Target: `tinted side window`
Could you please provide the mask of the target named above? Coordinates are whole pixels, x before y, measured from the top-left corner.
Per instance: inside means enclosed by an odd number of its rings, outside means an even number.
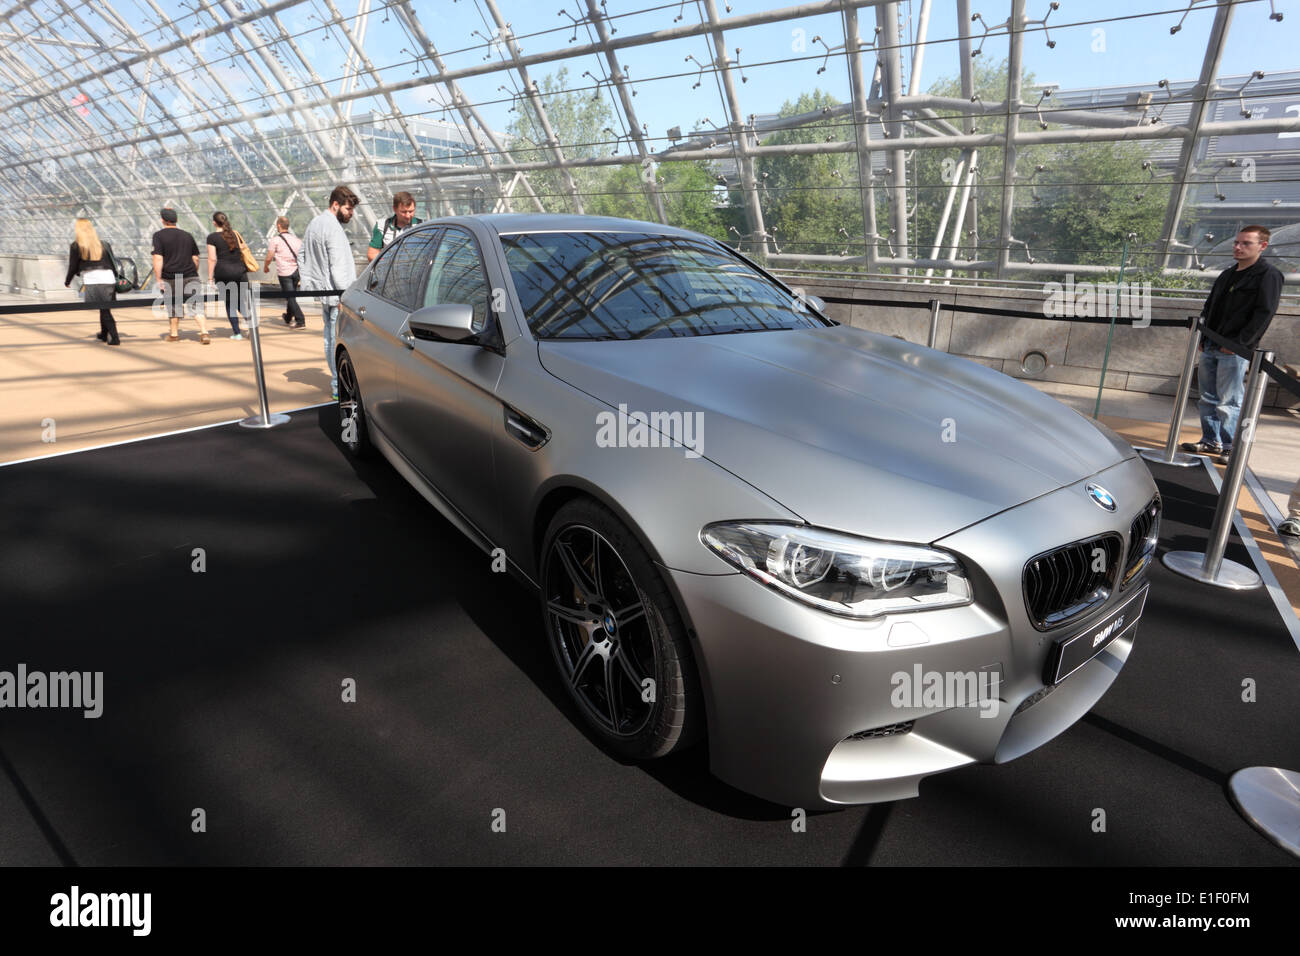
[[[486,323],[489,291],[485,273],[479,258],[477,248],[471,236],[457,229],[448,229],[434,257],[425,287],[422,305],[469,304],[473,307],[475,333],[483,330]]]
[[[384,279],[381,296],[399,305],[408,311],[414,311],[421,307],[420,294],[423,290],[422,281],[430,262],[439,231],[430,229],[397,241],[396,247],[388,256],[392,263]]]
[[[376,294],[382,294],[385,280],[393,262],[395,247],[390,247],[382,252],[375,260],[371,266],[366,281],[365,288]]]

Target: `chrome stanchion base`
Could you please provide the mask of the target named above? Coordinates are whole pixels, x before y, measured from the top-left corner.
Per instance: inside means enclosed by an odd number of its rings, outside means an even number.
[[[1204,570],[1205,554],[1191,551],[1172,551],[1165,554],[1162,559],[1163,564],[1171,570],[1179,574],[1204,583],[1232,590],[1248,590],[1261,587],[1263,583],[1261,577],[1252,569],[1226,559],[1222,561],[1218,574],[1213,576],[1207,575]]]
[[[264,420],[260,414],[254,415],[240,421],[239,423],[242,427],[268,429],[290,422],[290,416],[282,413],[270,413],[268,419]]]
[[[1193,455],[1182,452],[1175,452],[1172,459],[1165,459],[1163,449],[1139,449],[1139,455],[1145,460],[1157,463],[1182,467],[1188,467],[1200,464],[1204,456]]]
[[[1277,768],[1257,766],[1243,769],[1233,774],[1228,783],[1229,796],[1236,809],[1248,822],[1272,841],[1295,856],[1300,857],[1300,773]]]

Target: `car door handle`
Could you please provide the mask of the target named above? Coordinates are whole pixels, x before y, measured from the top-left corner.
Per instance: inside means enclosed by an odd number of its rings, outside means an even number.
[[[531,450],[536,450],[548,442],[551,435],[549,429],[514,409],[507,407],[504,409],[506,430],[513,437]]]

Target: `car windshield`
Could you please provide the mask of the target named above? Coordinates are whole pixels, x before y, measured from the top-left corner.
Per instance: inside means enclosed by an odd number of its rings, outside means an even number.
[[[684,237],[631,233],[574,232],[502,235],[501,239],[513,280],[531,330],[538,339],[624,339],[691,336],[824,326],[825,322],[805,307],[800,300],[723,249],[704,241]]]

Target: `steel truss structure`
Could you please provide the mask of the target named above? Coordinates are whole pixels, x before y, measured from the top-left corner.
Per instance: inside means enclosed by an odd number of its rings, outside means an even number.
[[[443,2],[364,0],[344,11],[337,0],[283,0],[257,5],[241,0],[19,0],[0,13],[0,113],[4,125],[0,253],[59,252],[67,247],[72,216],[92,215],[104,236],[146,236],[156,227],[160,205],[174,205],[191,232],[206,233],[211,210],[219,202],[251,235],[269,231],[274,216],[291,212],[300,223],[321,209],[332,185],[345,181],[369,200],[357,214],[361,230],[388,212],[382,200],[401,188],[419,195],[423,215],[483,211],[586,210],[579,171],[630,165],[650,172],[635,179],[654,218],[670,221],[662,170],[666,163],[704,163],[733,172],[728,195],[743,211],[739,242],[749,253],[781,266],[859,266],[871,271],[943,270],[996,275],[1106,271],[1108,266],[1035,261],[1015,229],[1026,176],[1017,159],[1027,147],[1105,142],[1176,143],[1177,153],[1165,174],[1171,187],[1162,230],[1152,250],[1164,270],[1187,266],[1197,250],[1183,223],[1189,188],[1210,178],[1204,146],[1214,138],[1300,133],[1300,111],[1220,118],[1223,107],[1243,103],[1245,84],[1222,85],[1219,66],[1234,19],[1249,14],[1253,31],[1283,19],[1267,0],[1176,0],[1172,7],[1214,11],[1195,81],[1178,87],[1157,76],[1137,103],[1057,108],[1047,93],[1021,88],[1025,43],[1053,43],[1050,31],[1068,25],[1048,0],[986,0],[1007,16],[954,0],[958,35],[928,39],[932,0],[908,17],[892,0],[823,0],[764,10],[720,10],[717,0],[683,0],[617,11],[605,0],[569,0],[558,12],[559,27],[520,37],[499,0],[453,0],[477,12],[485,30],[441,44]],[[841,256],[782,249],[765,223],[763,160],[847,153],[854,161],[863,235],[849,237]],[[833,15],[841,36],[813,37],[824,49],[790,55],[790,64],[846,70],[849,102],[799,116],[771,118],[779,103],[745,101],[738,38],[756,28]],[[715,83],[723,122],[653,136],[637,109],[683,71],[633,79],[623,59],[630,51],[662,46],[677,63],[682,40],[705,44],[710,54],[696,78]],[[534,78],[563,66],[594,80],[594,97],[607,97],[616,120],[611,142],[571,142],[552,121],[550,92]],[[535,119],[543,141],[524,147],[484,118],[492,86]],[[974,90],[973,63],[989,41],[1005,42],[1009,67],[1002,101],[983,102]],[[921,93],[921,64],[939,39],[960,82],[960,97]],[[921,200],[913,190],[919,157],[934,149],[953,161],[951,177]],[[976,192],[993,188],[1000,198],[996,236],[972,242]],[[816,142],[765,142],[772,134],[832,120],[839,136]],[[915,205],[920,200],[942,206],[935,235],[918,235]],[[976,177],[982,150],[1002,154],[996,186]],[[1151,11],[1153,36],[1175,18],[1177,10]]]

